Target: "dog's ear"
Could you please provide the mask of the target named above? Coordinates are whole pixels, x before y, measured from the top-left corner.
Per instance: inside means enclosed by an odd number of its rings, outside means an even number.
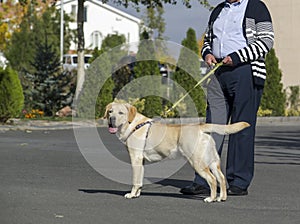
[[[106,107],[106,109],[103,117],[101,118],[106,119],[108,118],[108,112],[112,107],[112,103],[109,103]]]
[[[129,122],[131,123],[136,115],[137,111],[136,107],[129,104],[126,104],[127,109],[128,107],[128,113],[129,111],[128,116],[128,122]]]

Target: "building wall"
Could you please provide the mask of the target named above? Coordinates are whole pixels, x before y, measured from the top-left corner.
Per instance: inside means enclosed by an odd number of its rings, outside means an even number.
[[[283,75],[282,80],[284,87],[292,86],[296,85],[300,85],[300,28],[299,30],[300,22],[300,0],[263,0],[268,7],[272,17],[275,35],[275,43],[274,47],[276,54],[279,59],[279,65]]]
[[[101,48],[102,40],[109,34],[122,34],[125,36],[127,43],[138,42],[139,38],[141,20],[135,17],[121,11],[106,4],[103,4],[99,1],[87,0],[89,1],[85,1],[84,5],[87,11],[86,15],[86,21],[84,24],[85,46],[86,49],[93,49],[96,47]],[[69,1],[65,1],[64,6],[64,10],[66,14],[72,15],[76,19],[77,15],[73,12],[77,13],[77,0],[71,0]],[[70,23],[70,29],[77,29],[77,23]],[[76,50],[77,46],[72,42],[70,50]]]

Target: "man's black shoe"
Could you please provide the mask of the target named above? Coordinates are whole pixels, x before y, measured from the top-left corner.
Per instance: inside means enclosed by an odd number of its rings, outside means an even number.
[[[190,185],[181,189],[180,191],[182,194],[191,195],[195,195],[199,194],[204,195],[210,195],[210,190],[207,188],[201,185],[196,183],[192,183],[192,185]]]
[[[242,189],[236,186],[230,186],[228,190],[227,191],[227,195],[230,196],[243,196],[248,195],[248,193],[247,189],[245,190],[246,189]]]

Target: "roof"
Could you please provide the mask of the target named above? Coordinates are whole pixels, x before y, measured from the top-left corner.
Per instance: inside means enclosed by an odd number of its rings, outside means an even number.
[[[116,14],[122,17],[130,20],[136,23],[140,24],[142,21],[142,20],[136,17],[122,11],[107,4],[102,3],[102,1],[100,0],[85,0],[85,2],[89,2],[99,7],[103,8]],[[68,4],[72,2],[77,5],[78,1],[79,0],[65,0],[64,3],[64,4]],[[57,6],[60,6],[60,0],[57,4]]]

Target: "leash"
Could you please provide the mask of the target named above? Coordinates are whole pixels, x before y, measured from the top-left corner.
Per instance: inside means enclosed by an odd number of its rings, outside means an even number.
[[[212,75],[219,67],[223,65],[223,62],[219,62],[221,63],[217,63],[214,67],[214,68],[209,71],[202,79],[198,81],[196,85],[191,89],[183,96],[177,101],[174,103],[172,107],[168,109],[165,113],[165,115],[174,109],[187,95],[189,95],[192,90],[198,86]]]

